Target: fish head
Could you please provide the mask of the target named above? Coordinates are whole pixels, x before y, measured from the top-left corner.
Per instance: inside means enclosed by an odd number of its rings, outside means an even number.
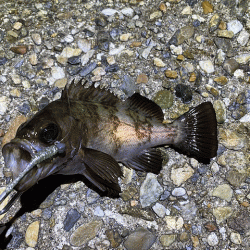
[[[40,180],[59,171],[64,167],[68,160],[74,156],[78,149],[80,144],[79,132],[74,134],[78,127],[78,122],[70,116],[68,105],[60,100],[51,103],[32,117],[31,119],[21,125],[16,132],[16,137],[4,146],[2,150],[5,164],[5,166],[12,174],[13,180],[17,178],[21,172],[25,170],[32,158],[36,156],[37,153],[47,148],[56,143],[65,143],[65,153],[58,153],[36,165],[23,177],[15,188],[17,191],[22,192],[26,191]]]

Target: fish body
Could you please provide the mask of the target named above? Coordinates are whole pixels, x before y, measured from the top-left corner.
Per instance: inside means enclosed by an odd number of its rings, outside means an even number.
[[[171,124],[163,124],[164,115],[160,107],[152,101],[136,93],[123,102],[107,90],[91,86],[87,88],[80,80],[77,84],[73,83],[62,91],[62,98],[49,104],[28,121],[20,126],[14,139],[3,147],[3,154],[6,167],[10,168],[14,179],[24,170],[34,156],[43,149],[59,142],[65,144],[65,151],[41,162],[25,175],[15,188],[19,192],[24,192],[41,179],[53,174],[63,174],[67,175],[82,174],[102,192],[118,196],[121,191],[117,179],[123,175],[118,162],[136,170],[150,172],[158,174],[162,167],[162,156],[156,147],[164,145],[171,145],[185,153],[201,158],[211,158],[215,156],[218,148],[217,133],[217,125],[215,113],[212,104],[208,102],[203,103],[183,115]]]

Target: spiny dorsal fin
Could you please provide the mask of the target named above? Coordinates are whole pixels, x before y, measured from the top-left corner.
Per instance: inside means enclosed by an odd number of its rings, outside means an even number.
[[[156,118],[162,122],[164,119],[164,115],[161,108],[154,102],[145,97],[142,96],[138,93],[136,93],[134,94],[126,100],[126,101],[130,110],[135,110],[138,112],[142,113],[147,116]]]
[[[66,86],[64,90],[63,90],[61,99],[64,100],[68,100],[68,99],[72,100],[76,100],[90,102],[96,102],[104,105],[108,105],[112,106],[116,104],[119,100],[116,96],[107,90],[106,89],[102,89],[99,87],[95,88],[93,84],[88,88],[86,88],[86,84],[87,82],[86,80],[83,84],[83,79],[81,79],[76,85],[74,81],[74,79],[71,83],[68,88]]]

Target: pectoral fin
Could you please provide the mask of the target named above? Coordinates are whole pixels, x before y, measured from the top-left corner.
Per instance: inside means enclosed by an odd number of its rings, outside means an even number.
[[[120,187],[118,183],[118,177],[122,177],[122,172],[120,167],[116,160],[109,155],[105,153],[93,149],[85,148],[81,148],[71,161],[67,165],[64,169],[60,170],[59,174],[69,175],[76,174],[80,174],[86,177],[87,180],[89,181],[102,192],[110,196],[114,197],[118,197],[121,192]]]
[[[110,183],[118,183],[118,177],[122,177],[122,172],[120,167],[116,160],[109,155],[107,154],[93,149],[85,148],[84,151],[84,155],[83,160],[84,164],[88,166],[91,170],[93,172],[102,179]]]

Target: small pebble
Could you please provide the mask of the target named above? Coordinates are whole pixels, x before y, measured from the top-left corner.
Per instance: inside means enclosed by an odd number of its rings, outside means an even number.
[[[71,229],[79,219],[81,216],[77,210],[75,209],[70,209],[67,213],[66,217],[63,223],[64,225],[64,230],[67,232],[69,232]]]
[[[94,211],[94,215],[101,217],[105,216],[104,215],[104,213],[100,206],[97,206]]]
[[[103,12],[101,13],[107,16],[111,16],[115,14],[116,12],[117,14],[117,10],[109,8],[105,9],[104,9],[100,12]]]
[[[180,216],[166,216],[164,219],[165,223],[166,221],[166,226],[168,230],[181,230],[183,228],[184,222],[183,218]]]
[[[36,45],[41,45],[42,41],[42,39],[40,35],[41,34],[36,33],[32,33],[31,36],[32,39]]]
[[[176,188],[172,191],[172,195],[177,197],[184,196],[186,194],[186,190],[184,188],[178,187],[180,188]]]
[[[213,63],[209,60],[205,60],[203,61],[199,61],[199,66],[200,64],[201,69],[205,71],[205,73],[213,73],[214,71],[214,67]]]
[[[203,1],[202,3],[203,13],[206,14],[214,12],[213,11],[213,7],[211,3],[207,1]]]
[[[75,247],[79,247],[85,244],[96,236],[101,227],[103,223],[101,220],[97,220],[99,221],[92,221],[88,223],[80,225],[71,235],[70,237],[70,241],[71,245]]]
[[[137,81],[136,79],[137,84],[146,83],[148,82],[148,76],[145,74],[140,74],[139,76],[138,74]]]
[[[82,69],[79,74],[81,77],[84,77],[91,73],[97,66],[98,65],[94,62],[91,63],[83,68]]]
[[[218,207],[213,209],[213,215],[215,216],[217,224],[219,224],[227,219],[231,216],[233,212],[231,207]]]
[[[212,232],[211,235],[210,233],[207,239],[209,245],[212,246],[216,246],[219,242],[219,240],[216,234],[217,233]]]
[[[168,234],[166,235],[161,235],[159,240],[160,240],[161,243],[163,247],[168,247],[174,243],[177,238],[177,235],[175,234]]]
[[[22,26],[22,23],[20,22],[16,22],[13,26],[14,29],[16,30],[20,30]]]
[[[146,229],[142,228],[143,227],[138,227],[137,229],[130,234],[127,238],[124,243],[125,248],[128,250],[149,250],[155,241],[156,240],[156,236]]]
[[[183,102],[184,103],[189,103],[192,99],[192,92],[190,86],[182,84],[178,84],[175,88],[175,95],[180,98]]]
[[[159,58],[154,58],[154,65],[158,67],[164,67],[167,65]]]
[[[28,227],[26,231],[25,238],[26,244],[30,247],[35,247],[37,244],[39,232],[39,228],[40,222],[38,221],[34,221],[36,222],[31,223]]]
[[[219,37],[228,38],[230,38],[228,39],[233,38],[234,34],[234,32],[233,31],[225,30],[218,30],[217,35]]]
[[[157,215],[162,218],[166,215],[166,213],[167,209],[162,204],[158,203],[156,203],[152,208]]]
[[[153,203],[156,202],[159,197],[163,192],[163,189],[159,183],[158,183],[156,175],[152,174],[153,173],[148,173],[146,178],[142,184],[140,190],[140,201],[143,208],[149,206]]]
[[[127,41],[128,41],[131,36],[131,33],[126,33],[128,34],[124,34],[120,35],[120,41],[126,42]]]
[[[183,167],[178,168],[172,167],[171,172],[171,179],[176,186],[179,186],[187,180],[194,174],[194,170],[188,165],[187,164]]]
[[[77,42],[78,47],[85,53],[86,53],[91,50],[91,42],[87,39],[79,39]]]
[[[121,9],[121,13],[125,16],[132,18],[134,15],[134,10],[133,9],[128,7],[128,8]]]
[[[248,43],[250,35],[247,31],[243,30],[242,30],[238,36],[237,38],[237,42],[242,46],[244,46]]]
[[[241,236],[239,233],[232,232],[230,235],[230,238],[231,242],[232,242],[237,245],[240,245],[242,243]]]
[[[236,20],[232,20],[234,21],[229,21],[231,22],[227,23],[227,27],[228,31],[232,31],[235,35],[236,34],[242,30],[243,28],[243,26],[240,21]]]
[[[28,47],[24,45],[21,45],[19,46],[12,47],[9,49],[13,52],[17,54],[22,54],[22,55],[27,53]]]
[[[150,14],[149,18],[151,21],[162,17],[162,15],[163,15],[161,11],[157,11],[153,12],[152,14]]]
[[[166,70],[165,73],[166,77],[173,79],[177,78],[178,77],[178,73],[176,71],[170,70]]]
[[[212,196],[219,197],[219,198],[227,201],[228,202],[230,202],[232,198],[233,192],[233,191],[230,186],[231,185],[225,184],[223,184],[218,186],[213,190],[212,195]]]

